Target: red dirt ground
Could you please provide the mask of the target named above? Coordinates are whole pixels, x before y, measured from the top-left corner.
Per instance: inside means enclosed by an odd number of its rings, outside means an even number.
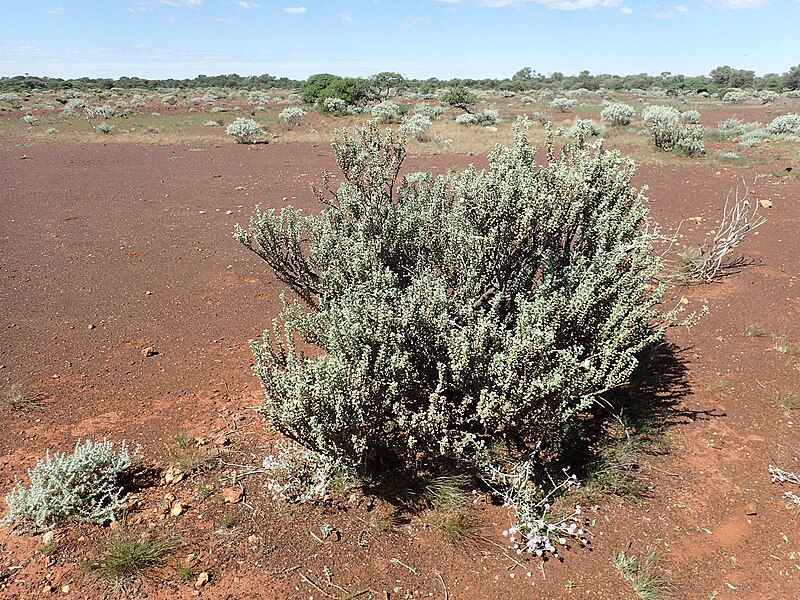
[[[503,547],[499,531],[508,526],[508,513],[477,498],[473,509],[486,537],[466,547],[451,547],[417,516],[384,534],[369,527],[370,515],[385,508],[360,498],[320,512],[274,506],[257,475],[240,479],[247,503],[232,505],[193,497],[194,482],[145,489],[128,518],[129,525],[180,535],[180,557],[190,556],[194,574],[207,570],[212,580],[199,590],[175,581],[174,569],[132,591],[153,597],[262,598],[396,598],[630,598],[634,596],[608,560],[614,551],[657,552],[677,598],[800,598],[800,517],[785,508],[780,485],[770,483],[767,467],[772,462],[798,467],[798,414],[777,407],[775,393],[800,392],[798,366],[776,351],[771,333],[799,344],[800,181],[772,176],[758,182],[758,197],[772,200],[767,222],[743,249],[756,263],[718,283],[682,290],[692,310],[707,303],[711,313],[690,331],[674,330],[670,335],[687,367],[687,388],[672,409],[669,454],[645,458],[642,471],[651,483],[651,495],[637,503],[608,497],[592,515],[592,549],[566,551],[564,563],[521,562]],[[313,207],[307,185],[334,164],[327,145],[297,144],[189,148],[124,145],[26,146],[0,141],[0,305],[4,319],[0,343],[0,379],[24,382],[45,395],[41,404],[23,412],[6,412],[0,434],[2,493],[48,448],[68,451],[78,438],[101,437],[141,444],[144,459],[157,464],[179,431],[211,439],[223,432],[234,441],[227,462],[258,466],[273,435],[250,408],[258,404],[260,388],[250,372],[252,358],[247,345],[274,317],[281,287],[264,264],[231,239],[234,224],[247,221],[254,205]],[[99,546],[107,532],[104,528],[81,526],[58,534],[58,552],[45,557],[40,537],[0,530],[0,595],[9,598],[37,597],[48,584],[59,597],[99,597],[103,594],[80,574],[80,560]],[[711,230],[728,191],[740,183],[740,171],[709,172],[696,167],[642,166],[637,180],[649,184],[653,218],[669,229],[684,221],[681,232],[687,243],[697,243]],[[409,161],[409,167],[444,170],[475,160],[462,155]],[[181,516],[161,518],[155,511],[167,491],[185,500],[189,507]],[[339,539],[320,542],[312,536],[327,521],[340,531]],[[767,335],[750,339],[742,333],[748,324],[760,324]],[[158,354],[144,357],[146,346]]]

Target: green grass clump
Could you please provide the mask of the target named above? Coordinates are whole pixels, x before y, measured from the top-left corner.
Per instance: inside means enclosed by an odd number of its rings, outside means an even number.
[[[130,531],[124,530],[112,536],[109,540],[106,548],[100,556],[85,561],[83,566],[84,572],[106,586],[116,590],[121,590],[130,584],[144,578],[147,571],[163,564],[164,558],[174,547],[172,543],[161,538],[139,536]]]
[[[667,600],[671,587],[656,571],[658,562],[655,553],[650,551],[642,561],[636,556],[628,555],[624,550],[613,554],[611,558],[612,565],[618,570],[639,598],[643,600]]]

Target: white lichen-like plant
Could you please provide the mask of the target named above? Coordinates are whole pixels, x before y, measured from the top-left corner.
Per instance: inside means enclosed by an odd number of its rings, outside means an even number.
[[[642,192],[631,185],[635,164],[598,144],[567,144],[558,154],[551,136],[546,161],[540,165],[526,135],[527,123],[517,123],[513,144],[494,148],[486,171],[475,168],[434,176],[425,172],[399,177],[406,150],[403,138],[372,121],[354,136],[338,131],[332,146],[342,177],[336,189],[325,174],[323,190],[315,190],[323,211],[307,214],[294,207],[256,211],[247,228],[237,227],[234,237],[265,261],[296,294],[253,349],[265,399],[260,411],[275,428],[311,452],[348,471],[378,476],[425,473],[453,464],[471,472],[533,473],[535,469],[513,465],[543,465],[580,431],[588,415],[602,414],[600,399],[610,391],[630,387],[632,374],[648,351],[661,340],[666,318],[657,308],[663,293],[661,258],[655,254]],[[539,498],[514,507],[519,515],[534,514]],[[525,537],[537,539],[538,525],[529,525]]]
[[[431,140],[428,133],[432,123],[430,118],[422,114],[415,113],[415,114],[404,119],[402,124],[398,128],[399,132],[423,142]]]
[[[237,142],[242,144],[251,143],[254,137],[263,133],[262,129],[259,123],[254,120],[247,118],[239,117],[226,127],[226,134],[235,138]]]
[[[645,121],[651,123],[651,133],[656,147],[666,151],[678,150],[689,156],[699,156],[705,154],[706,150],[702,140],[703,130],[701,126],[685,124],[682,120],[680,111],[673,107],[661,105],[650,105],[644,109],[642,116]]]
[[[14,490],[5,497],[9,512],[3,521],[25,531],[39,532],[51,529],[70,521],[101,523],[114,519],[116,512],[124,506],[128,495],[121,484],[121,478],[133,465],[135,453],[130,451],[123,441],[117,451],[109,440],[98,443],[88,439],[84,443],[78,442],[71,454],[55,453],[51,455],[48,451],[44,459],[39,459],[34,467],[28,471],[29,485],[17,484]]]

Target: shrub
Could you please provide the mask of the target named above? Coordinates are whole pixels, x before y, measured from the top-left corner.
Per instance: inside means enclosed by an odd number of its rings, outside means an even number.
[[[697,156],[705,154],[705,148],[701,140],[702,136],[702,128],[698,126],[687,126],[681,122],[681,113],[671,106],[652,105],[645,108],[642,114],[644,120],[651,123],[651,133],[655,144],[658,148],[668,151],[677,150],[689,156]]]
[[[463,87],[456,87],[443,93],[440,98],[441,102],[450,106],[470,112],[471,105],[474,105],[477,100],[476,95]]]
[[[339,98],[330,97],[323,99],[321,107],[322,112],[341,116],[347,114],[347,105],[345,101]]]
[[[767,127],[767,132],[775,134],[800,134],[800,114],[788,114],[779,116],[772,120]]]
[[[261,105],[268,104],[270,100],[270,96],[265,93],[260,91],[253,91],[248,94],[248,103],[252,105]]]
[[[602,135],[604,133],[604,129],[602,125],[594,120],[584,119],[575,119],[571,127],[566,133],[567,137],[586,139],[590,137],[594,137]]]
[[[577,100],[570,98],[560,97],[552,100],[549,105],[551,109],[556,110],[563,113],[567,113],[571,112],[577,106],[578,102]]]
[[[279,117],[282,122],[293,125],[298,124],[307,114],[307,112],[301,108],[297,107],[286,107],[279,113]]]
[[[764,104],[772,103],[779,98],[779,94],[773,91],[769,90],[760,90],[755,94],[756,98],[760,100]]]
[[[178,103],[177,102],[177,97],[173,94],[167,94],[163,96],[162,95],[161,103],[167,106],[173,106]]]
[[[487,126],[499,124],[502,120],[499,111],[495,109],[485,109],[475,115],[477,124]]]
[[[743,91],[736,90],[732,90],[724,94],[722,101],[727,102],[738,104],[745,102],[750,96],[749,94]]]
[[[102,523],[114,519],[115,513],[126,503],[127,495],[121,484],[121,476],[132,467],[134,456],[123,442],[117,452],[110,441],[99,443],[87,440],[82,444],[78,441],[72,454],[56,453],[52,455],[48,451],[44,459],[39,459],[34,467],[28,471],[29,483],[28,487],[18,484],[12,492],[5,497],[9,511],[3,522],[13,524],[25,531],[41,532],[58,526],[69,520],[97,523]]]
[[[627,387],[645,351],[661,339],[659,303],[663,287],[656,283],[662,266],[648,231],[643,195],[630,185],[636,166],[615,151],[567,145],[557,156],[551,142],[548,162],[540,166],[521,126],[515,126],[514,144],[491,151],[488,170],[468,169],[437,176],[419,174],[397,181],[406,152],[401,140],[372,121],[355,137],[339,132],[332,146],[344,180],[319,214],[306,214],[290,206],[278,211],[257,209],[248,229],[237,227],[234,237],[262,258],[305,304],[289,303],[261,342],[252,342],[257,374],[266,392],[260,412],[282,433],[341,468],[362,473],[418,473],[452,464],[479,470],[511,464],[540,465],[576,434],[587,416],[602,410],[596,399],[604,390]],[[505,482],[528,489],[535,486],[523,469]],[[494,452],[503,448],[502,461]]]
[[[623,103],[611,103],[601,110],[600,116],[601,120],[616,126],[620,126],[629,125],[632,121],[635,114],[634,108],[627,104]]]
[[[344,78],[329,74],[317,74],[309,77],[301,86],[301,92],[302,100],[308,104],[314,104],[323,102],[325,98],[333,97],[343,99],[347,105],[355,104],[364,99],[367,87],[364,80],[356,78]]]
[[[13,103],[19,102],[22,98],[20,94],[13,92],[6,93],[0,93],[0,102]]]
[[[92,127],[96,132],[103,134],[107,134],[111,132],[114,128],[114,126],[109,124],[105,120]]]
[[[415,115],[421,115],[427,117],[432,120],[434,120],[442,116],[444,110],[442,106],[438,105],[432,105],[425,103],[419,103],[414,106],[413,111]]]
[[[254,136],[262,134],[263,132],[259,123],[251,119],[239,117],[227,126],[226,130],[226,134],[234,137],[238,143],[251,143]]]
[[[718,123],[718,131],[726,137],[731,137],[739,135],[745,131],[745,125],[743,121],[735,118],[730,118]]]
[[[700,113],[696,110],[689,110],[681,112],[681,117],[682,121],[689,124],[699,124],[701,117]]]
[[[463,113],[455,117],[455,123],[462,125],[476,125],[478,122],[477,118],[474,114],[468,113]]]
[[[22,117],[22,119],[26,124],[31,125],[35,124],[38,120],[38,119],[39,118],[32,114],[27,114]]]
[[[411,116],[404,118],[403,122],[398,129],[399,132],[413,137],[422,142],[429,140],[428,132],[432,124],[432,122],[430,118],[424,115],[419,114],[415,114]]]
[[[743,147],[754,147],[760,145],[765,139],[769,138],[769,134],[766,130],[759,128],[754,128],[742,133],[739,137],[739,145]]]
[[[371,111],[371,115],[377,119],[382,123],[395,123],[400,120],[401,106],[391,100],[387,100],[379,103],[372,107]]]

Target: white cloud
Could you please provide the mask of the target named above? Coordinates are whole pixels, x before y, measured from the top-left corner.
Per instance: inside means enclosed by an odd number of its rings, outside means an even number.
[[[432,23],[429,19],[419,16],[415,16],[408,20],[405,26],[408,28],[414,27],[420,25],[426,25]]]
[[[161,3],[166,5],[178,7],[198,7],[203,6],[204,0],[161,0]]]
[[[615,8],[621,6],[625,0],[477,0],[477,5],[493,8],[503,8],[511,6],[518,6],[523,4],[532,2],[554,10],[580,10],[600,8]]]
[[[633,10],[628,7],[624,6],[620,8],[620,12],[623,14],[627,15],[632,14]]]
[[[341,19],[347,22],[352,22],[353,20],[353,16],[347,13],[339,13],[338,16]]]
[[[458,4],[462,2],[462,0],[431,0],[438,3],[453,4]]]
[[[247,0],[233,0],[233,4],[239,8],[244,9],[252,9],[261,8],[261,5],[256,2],[251,1]]]
[[[306,7],[287,7],[283,8],[283,11],[289,14],[303,14],[307,12],[307,11]]]
[[[677,5],[673,8],[675,12],[681,14],[686,14],[689,12],[687,7],[683,5]]]
[[[762,8],[763,7],[770,3],[770,0],[712,0],[712,3],[722,8],[731,10],[754,9]]]

